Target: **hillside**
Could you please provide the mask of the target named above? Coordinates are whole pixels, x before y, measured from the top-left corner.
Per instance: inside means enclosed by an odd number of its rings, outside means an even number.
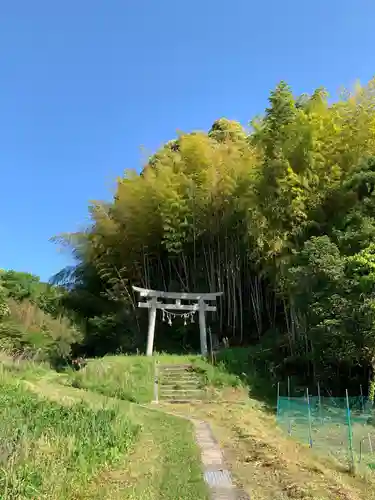
[[[0,399],[2,403],[0,413],[3,424],[1,428],[3,446],[11,447],[3,457],[5,474],[0,477],[0,486],[4,500],[33,498],[56,500],[106,498],[133,500],[138,499],[152,500],[156,498],[168,499],[207,500],[206,488],[201,473],[198,451],[194,443],[191,425],[186,421],[156,413],[117,399],[104,397],[95,392],[76,389],[65,385],[66,377],[50,370],[47,366],[25,361],[14,361],[3,355],[0,373]],[[19,432],[16,442],[13,436],[18,428]],[[181,469],[181,462],[186,466]]]
[[[91,360],[83,371],[58,373],[43,365],[28,361],[14,361],[3,353],[0,374],[1,410],[3,443],[14,443],[6,458],[8,473],[2,480],[6,499],[16,498],[80,499],[91,498],[140,499],[151,500],[155,498],[168,499],[207,500],[198,448],[195,443],[191,424],[185,420],[168,414],[173,412],[206,420],[211,424],[215,436],[222,448],[236,484],[257,500],[285,499],[354,500],[375,498],[375,483],[372,475],[360,471],[353,477],[344,466],[326,455],[314,451],[284,434],[276,425],[273,411],[266,405],[248,397],[248,388],[222,368],[214,368],[198,358],[158,356],[159,363],[169,365],[196,361],[201,373],[209,372],[209,385],[216,385],[216,399],[205,402],[174,405],[162,403],[156,406],[151,404],[153,384],[149,358],[124,356]],[[12,437],[16,427],[22,429],[16,442]],[[151,409],[128,401],[137,400]]]

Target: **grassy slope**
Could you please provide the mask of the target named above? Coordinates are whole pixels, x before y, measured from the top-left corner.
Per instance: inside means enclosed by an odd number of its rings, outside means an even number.
[[[290,439],[276,426],[274,415],[265,406],[254,400],[248,398],[247,392],[236,376],[226,373],[224,369],[213,368],[197,357],[159,356],[159,361],[166,363],[191,362],[204,371],[207,382],[219,386],[224,386],[221,392],[221,400],[215,403],[202,405],[176,405],[175,410],[180,413],[184,412],[210,421],[219,440],[225,451],[236,479],[255,500],[284,500],[288,499],[345,500],[375,499],[375,482],[371,473],[352,477],[341,465],[326,457],[315,454],[305,446]],[[79,378],[81,386],[103,393],[115,395],[144,402],[152,400],[153,361],[142,357],[124,357],[120,356],[91,361],[87,369],[72,377]],[[259,395],[259,386],[255,392]],[[105,372],[105,383],[102,377]]]
[[[206,499],[207,494],[201,475],[198,450],[193,442],[192,430],[188,422],[142,408],[130,403],[129,399],[142,402],[150,401],[152,397],[153,361],[143,357],[117,356],[91,361],[84,371],[59,375],[43,367],[7,365],[18,378],[22,377],[30,390],[49,400],[54,400],[64,405],[83,400],[94,409],[115,406],[121,418],[142,427],[128,453],[124,454],[111,464],[101,467],[95,477],[83,482],[85,487],[65,498],[123,499],[127,500],[178,499]],[[276,426],[274,415],[259,403],[248,398],[244,387],[239,387],[239,379],[221,369],[209,367],[198,357],[161,356],[159,360],[167,363],[190,362],[208,371],[204,375],[207,381],[223,388],[221,394],[223,401],[204,405],[178,405],[175,410],[208,420],[224,450],[236,481],[245,488],[254,500],[294,499],[307,500],[375,500],[375,484],[372,474],[352,476],[340,465],[325,457],[316,455],[306,447],[290,439]],[[72,382],[85,390],[70,386]]]
[[[8,359],[2,358],[0,383],[0,400],[4,403],[0,410],[0,416],[6,423],[1,432],[2,443],[11,443],[17,427],[23,429],[22,439],[18,442],[17,453],[12,455],[3,452],[0,457],[4,471],[0,481],[0,488],[6,492],[1,499],[46,498],[55,500],[70,499],[98,499],[151,500],[156,499],[175,500],[179,498],[189,500],[207,500],[207,491],[201,473],[199,452],[193,440],[191,423],[148,410],[125,401],[109,398],[93,392],[62,385],[66,379],[65,375],[59,375],[42,366],[29,363],[13,363]]]
[[[77,388],[88,389],[106,395],[129,401],[140,403],[149,403],[153,399],[154,365],[155,359],[142,356],[106,356],[101,359],[89,360],[88,364],[83,370],[76,372],[71,371],[66,382]],[[209,364],[199,356],[158,355],[156,360],[165,364],[191,363],[200,373],[203,381],[209,385],[222,386],[238,386],[240,382],[239,378]]]
[[[53,401],[42,400],[6,373],[1,373],[0,407],[1,427],[0,426],[1,457],[3,464],[3,472],[0,478],[0,491],[4,492],[3,498],[69,498],[73,492],[84,491],[88,483],[104,463],[115,464],[121,456],[126,455],[137,438],[140,427],[126,418],[120,418],[119,411],[114,408],[108,409],[94,410],[83,404],[78,404],[70,408]]]

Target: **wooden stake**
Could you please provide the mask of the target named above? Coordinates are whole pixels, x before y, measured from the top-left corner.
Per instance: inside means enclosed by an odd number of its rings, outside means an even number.
[[[346,388],[346,397],[347,411],[348,433],[349,455],[350,463],[349,468],[351,473],[354,473],[355,469],[355,465],[353,449],[353,435],[351,421],[351,415],[349,401],[348,391]]]
[[[319,414],[321,422],[323,422],[322,408],[321,401],[321,394],[320,387],[320,383],[318,380],[317,385],[318,392],[319,410]]]
[[[212,338],[211,329],[212,328],[208,327],[208,331],[210,342],[210,346],[211,362],[213,366],[214,364],[214,356],[213,349]]]
[[[199,299],[199,316],[200,338],[200,342],[201,352],[202,356],[207,356],[207,336],[206,329],[205,308],[205,303],[203,299]]]
[[[159,377],[158,362],[155,358],[154,367],[154,403],[158,403],[159,401]]]
[[[278,382],[277,385],[277,417],[279,417],[280,409],[280,382]]]
[[[310,404],[310,400],[308,388],[306,390],[307,403],[308,407],[308,419],[309,437],[309,445],[311,449],[313,447],[312,434],[311,412]]]
[[[372,442],[371,437],[369,432],[368,434],[369,448],[371,453],[373,453],[373,451]]]

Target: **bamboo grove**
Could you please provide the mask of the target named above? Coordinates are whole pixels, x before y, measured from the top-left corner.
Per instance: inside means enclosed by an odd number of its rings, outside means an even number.
[[[342,381],[368,380],[375,366],[375,194],[375,80],[364,87],[357,85],[353,91],[343,93],[336,102],[330,102],[324,89],[318,89],[311,95],[294,96],[286,83],[281,82],[269,96],[269,105],[263,115],[253,120],[247,132],[239,123],[222,118],[217,120],[208,132],[182,133],[152,156],[139,174],[130,169],[118,180],[116,193],[111,203],[93,203],[90,208],[93,223],[84,233],[62,236],[59,241],[71,245],[78,265],[59,274],[55,280],[70,286],[65,305],[85,319],[85,350],[91,354],[102,354],[107,351],[144,349],[146,317],[136,307],[131,285],[171,291],[224,291],[218,313],[210,319],[210,327],[219,337],[228,336],[231,345],[252,345],[257,347],[257,357],[272,373],[295,374],[339,387]],[[197,345],[198,335],[195,326],[164,328],[158,323],[156,340],[159,348],[190,349]]]

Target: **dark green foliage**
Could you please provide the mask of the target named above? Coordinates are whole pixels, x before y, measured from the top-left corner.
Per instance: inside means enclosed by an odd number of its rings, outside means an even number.
[[[22,302],[24,300],[28,300],[37,306],[45,312],[55,317],[65,312],[62,306],[62,298],[66,295],[66,291],[62,287],[53,286],[47,283],[41,282],[39,277],[29,273],[19,272],[12,270],[7,271],[0,271],[0,280],[3,291],[6,293],[6,296],[18,302]]]
[[[2,286],[8,291],[8,295],[16,300],[20,300],[34,298],[38,295],[40,285],[40,281],[38,277],[29,273],[22,272],[18,272],[12,270],[8,271],[1,271],[1,278]]]

